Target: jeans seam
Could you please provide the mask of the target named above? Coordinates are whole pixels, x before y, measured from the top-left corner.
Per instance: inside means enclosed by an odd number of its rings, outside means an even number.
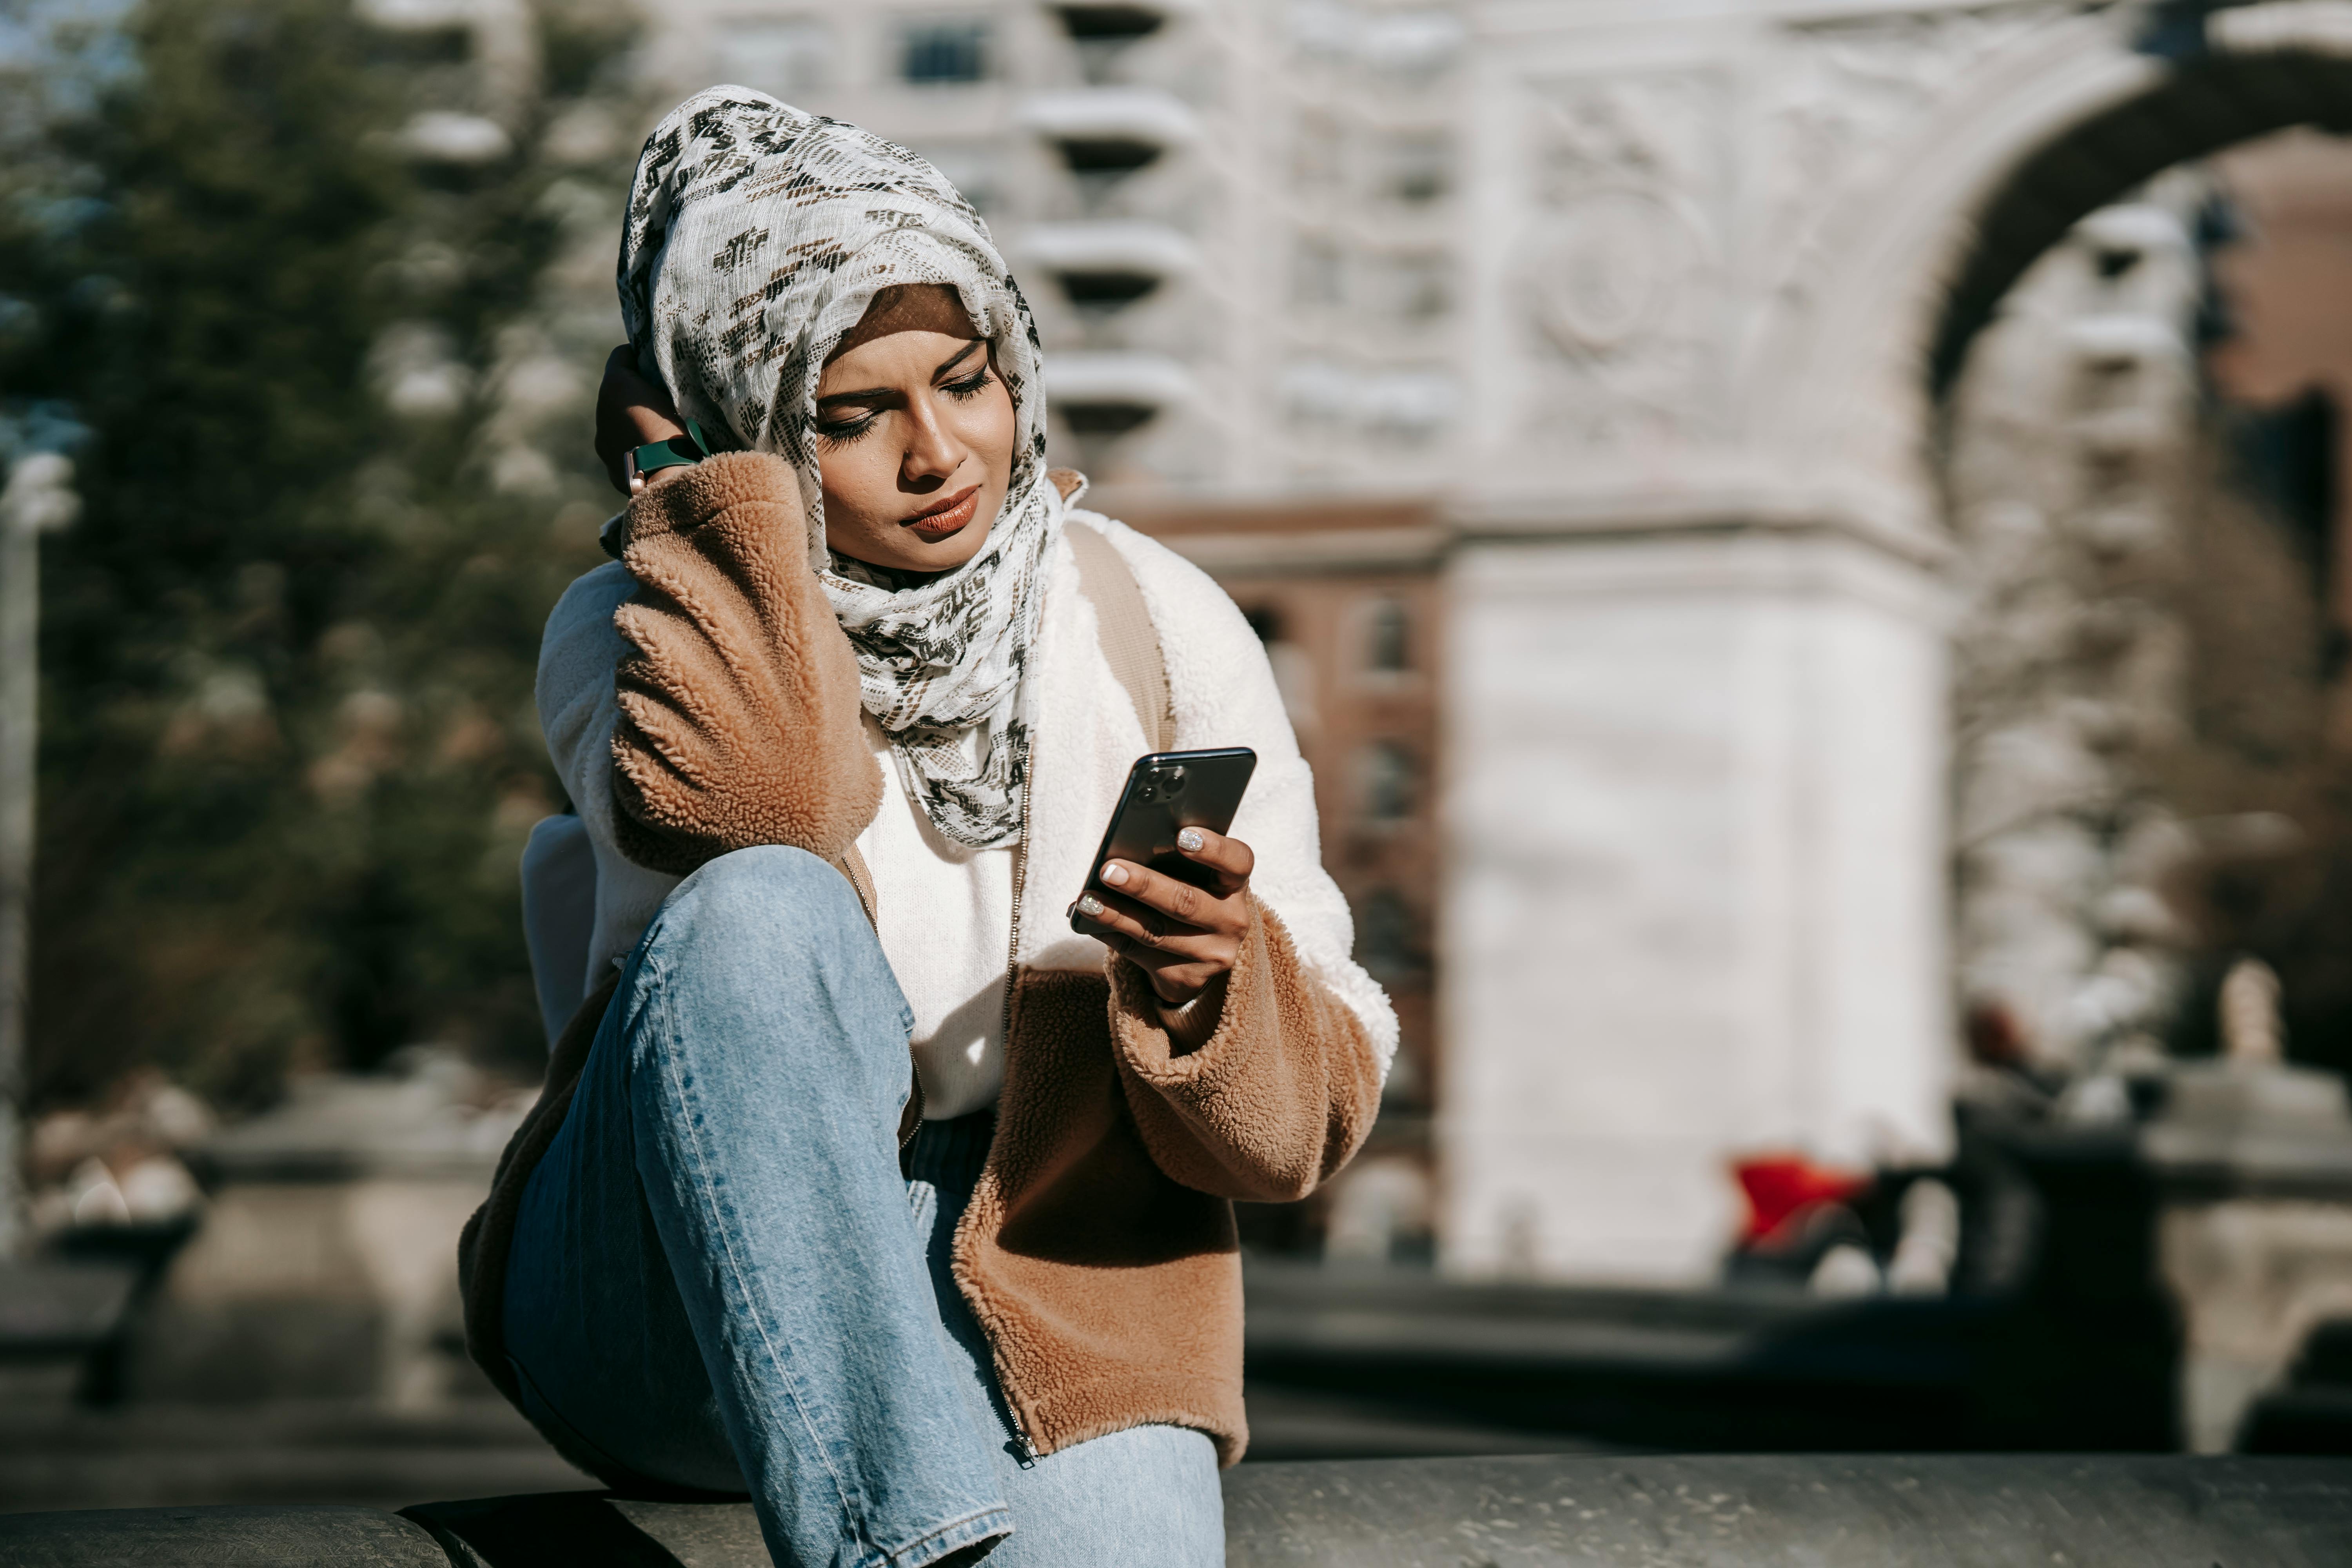
[[[933,1545],[940,1547],[940,1555],[988,1538],[992,1534],[1011,1535],[1014,1526],[1009,1507],[994,1504],[933,1529],[913,1542],[892,1552],[875,1547],[887,1568],[904,1568],[916,1554]],[[976,1525],[990,1527],[975,1529]]]
[[[784,1396],[835,1490],[844,1519],[868,1550],[879,1550],[833,1459],[829,1445],[813,1424],[788,1363],[779,1352],[763,1313],[752,1300],[746,1273],[735,1253],[734,1243],[712,1194],[709,1177],[711,1163],[689,1105],[690,1096],[676,1069],[676,1055],[665,1048],[658,1069],[667,1077],[680,1104],[686,1142],[694,1156],[695,1194],[710,1222],[724,1247],[724,1264],[751,1310],[747,1313],[767,1356],[782,1379]],[[669,1037],[668,993],[664,966],[650,948],[644,957],[654,971],[652,986],[660,1026],[653,1032],[665,1042]]]

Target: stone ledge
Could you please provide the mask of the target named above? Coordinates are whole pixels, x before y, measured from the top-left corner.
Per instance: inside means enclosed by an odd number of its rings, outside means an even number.
[[[1439,1563],[1578,1564],[1596,1568],[2009,1568],[2012,1563],[2064,1562],[2077,1568],[2141,1568],[2152,1563],[2311,1564],[2352,1562],[2352,1459],[2158,1456],[1792,1456],[1539,1458],[1245,1465],[1225,1476],[1230,1568],[1411,1568]],[[0,1559],[15,1568],[85,1568],[130,1563],[217,1568],[763,1568],[767,1561],[748,1504],[635,1501],[579,1491],[420,1505],[400,1514],[352,1507],[193,1508],[0,1516]]]
[[[386,1510],[337,1505],[242,1505],[231,1506],[71,1511],[0,1516],[0,1561],[12,1568],[118,1568],[151,1564],[158,1568],[449,1568],[450,1558],[432,1532]]]

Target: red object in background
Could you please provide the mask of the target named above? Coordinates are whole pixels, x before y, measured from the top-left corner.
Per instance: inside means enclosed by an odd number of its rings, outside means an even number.
[[[1969,1057],[1980,1065],[1996,1068],[2021,1068],[2028,1065],[2032,1056],[2021,1024],[2011,1007],[1998,1000],[1981,1000],[1969,1006],[1965,1016],[1965,1038]]]
[[[1801,1213],[1822,1204],[1848,1203],[1873,1186],[1872,1175],[1832,1170],[1816,1165],[1800,1154],[1755,1158],[1736,1163],[1732,1168],[1748,1204],[1748,1219],[1738,1244],[1744,1247],[1770,1244],[1780,1231]]]

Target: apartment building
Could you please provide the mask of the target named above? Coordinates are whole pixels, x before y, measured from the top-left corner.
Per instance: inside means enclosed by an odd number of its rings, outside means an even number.
[[[653,73],[673,96],[715,81],[735,81],[865,126],[925,154],[975,202],[1026,284],[1045,340],[1056,455],[1108,486],[1179,489],[1188,494],[1384,493],[1437,483],[1459,397],[1454,128],[1462,26],[1444,9],[1267,5],[1241,0],[1120,0],[1120,4],[812,5],[801,0],[698,0],[664,12],[651,47]]]

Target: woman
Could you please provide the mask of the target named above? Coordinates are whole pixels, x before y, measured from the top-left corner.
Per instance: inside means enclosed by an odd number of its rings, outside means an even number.
[[[1370,1123],[1396,1033],[1385,999],[1350,959],[1348,911],[1319,864],[1310,783],[1255,638],[1215,585],[1169,551],[1073,503],[1079,480],[1044,471],[1045,413],[1028,310],[974,212],[922,160],[856,130],[727,87],[688,100],[656,130],[637,166],[619,277],[630,341],[605,388],[616,447],[695,431],[726,451],[654,471],[611,531],[618,561],[576,582],[548,623],[538,695],[551,750],[593,846],[597,875],[590,988],[465,1246],[469,1341],[486,1369],[563,1452],[617,1484],[751,1493],[775,1561],[791,1564],[1221,1563],[1217,1468],[1241,1454],[1240,1278],[1230,1201],[1297,1198],[1345,1162]],[[1215,874],[1206,890],[1093,855],[1129,767],[1164,728],[1165,748],[1248,744],[1261,763],[1231,835],[1195,834],[1183,852]],[[1150,712],[1107,654],[1120,591],[1149,610],[1168,711]]]

